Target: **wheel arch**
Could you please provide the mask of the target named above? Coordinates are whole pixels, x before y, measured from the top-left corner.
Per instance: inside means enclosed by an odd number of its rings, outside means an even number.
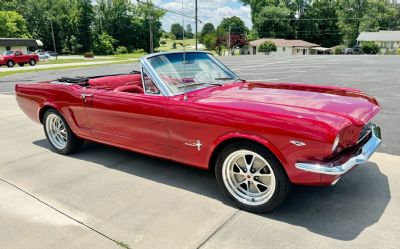
[[[231,144],[236,142],[245,141],[257,144],[263,147],[267,150],[271,152],[282,165],[286,174],[287,174],[286,169],[287,162],[285,158],[277,148],[269,141],[263,137],[254,134],[240,133],[237,132],[233,133],[229,133],[222,136],[215,141],[212,148],[208,166],[210,170],[214,170],[215,166],[216,160],[220,152],[227,146]]]
[[[39,110],[39,111],[38,115],[39,121],[42,125],[43,123],[44,116],[47,110],[52,109],[57,110],[55,111],[60,112],[55,105],[48,103],[47,103],[43,105],[42,106]]]

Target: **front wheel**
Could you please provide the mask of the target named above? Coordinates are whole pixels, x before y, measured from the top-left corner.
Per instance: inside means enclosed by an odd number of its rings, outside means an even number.
[[[58,153],[63,154],[67,154],[75,152],[81,147],[83,141],[74,134],[68,125],[66,121],[58,111],[51,109],[45,113],[43,123],[45,133],[47,138],[54,150]]]
[[[217,159],[215,170],[216,177],[219,187],[225,195],[234,201],[236,205],[245,210],[253,212],[266,212],[271,211],[280,205],[286,198],[290,190],[291,185],[280,163],[270,151],[260,145],[249,142],[240,142],[229,145],[222,150]]]
[[[7,62],[7,67],[11,67],[9,68],[14,67],[15,63],[13,62],[15,61],[9,60]]]
[[[33,59],[32,58],[29,62],[30,66],[35,66],[36,65],[36,61]]]

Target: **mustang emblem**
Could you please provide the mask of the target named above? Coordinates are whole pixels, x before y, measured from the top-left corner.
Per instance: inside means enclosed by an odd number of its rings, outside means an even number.
[[[302,147],[300,146],[304,146],[307,144],[301,141],[296,140],[292,140],[292,141],[289,142],[297,146]]]
[[[200,140],[196,140],[196,142],[194,143],[185,143],[185,145],[193,147],[197,147],[197,150],[200,151],[202,146],[203,146]]]

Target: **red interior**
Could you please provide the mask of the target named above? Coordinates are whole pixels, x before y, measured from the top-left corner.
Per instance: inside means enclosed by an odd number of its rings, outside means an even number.
[[[139,74],[129,74],[127,75],[107,76],[99,78],[89,79],[88,83],[91,88],[97,89],[101,89],[117,91],[136,93],[143,94],[143,91],[141,79],[141,75]]]

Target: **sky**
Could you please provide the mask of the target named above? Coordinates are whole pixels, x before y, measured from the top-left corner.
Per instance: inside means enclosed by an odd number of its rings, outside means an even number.
[[[198,31],[200,32],[204,24],[209,22],[214,24],[216,28],[224,17],[238,16],[243,20],[248,28],[252,28],[251,19],[251,12],[249,6],[245,6],[237,0],[198,0],[198,19],[202,22],[198,24]],[[154,0],[154,4],[163,8],[179,12],[180,14],[182,11],[182,0]],[[163,30],[170,31],[171,24],[176,23],[180,23],[182,26],[182,16],[168,12],[161,20]],[[190,16],[194,16],[194,12],[195,0],[183,0],[183,7],[184,5],[183,13]],[[184,17],[185,26],[191,24],[194,33],[194,18],[188,18]]]

